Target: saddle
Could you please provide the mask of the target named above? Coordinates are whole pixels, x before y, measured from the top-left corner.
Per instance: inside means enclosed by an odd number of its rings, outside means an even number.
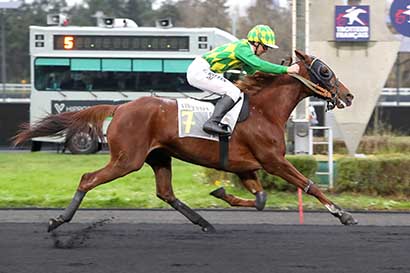
[[[249,95],[244,93],[244,98],[243,96],[244,101],[238,118],[237,123],[243,122],[244,121],[248,118],[249,114]],[[212,103],[214,106],[221,97],[216,97],[218,98],[208,99],[197,99],[200,101]],[[236,102],[237,103],[240,101]]]
[[[202,126],[209,118],[212,113],[214,105],[215,105],[220,98],[206,99],[181,98],[177,99],[178,111],[178,127],[179,137],[190,137],[201,138],[220,142],[220,167],[225,170],[228,166],[229,136],[222,136],[210,135],[203,131]],[[234,128],[237,123],[245,121],[249,116],[249,112],[250,108],[249,103],[249,97],[246,93],[241,96],[242,101],[240,100],[236,103],[241,103],[241,106],[236,105],[231,109],[232,113],[228,112],[222,120],[222,122]]]

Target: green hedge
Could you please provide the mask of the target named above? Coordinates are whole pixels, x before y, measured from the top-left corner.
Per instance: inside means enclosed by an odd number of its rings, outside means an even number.
[[[295,191],[296,187],[280,178],[269,174],[262,170],[258,171],[258,176],[264,189],[286,191]],[[310,156],[296,156],[290,155],[286,157],[301,173],[307,177],[314,178],[317,167],[317,163],[314,157]],[[203,179],[206,183],[215,184],[215,181],[221,182],[222,185],[228,183],[232,183],[236,186],[242,186],[239,179],[236,175],[222,172],[211,169],[204,169]]]
[[[335,192],[350,192],[386,196],[410,196],[410,155],[379,155],[366,158],[357,158],[347,157],[341,158],[336,161],[337,175],[335,178]],[[219,185],[232,185],[242,187],[238,177],[235,175],[210,169],[203,169],[205,170],[202,176],[204,182]],[[317,162],[314,157],[308,156],[287,156],[287,159],[305,176],[311,178],[315,181],[315,173],[317,169]],[[271,175],[260,169],[258,176],[264,188],[268,190],[289,191],[295,191],[296,187],[281,179]]]
[[[335,189],[338,192],[346,191],[369,194],[376,195],[410,195],[410,156],[407,155],[403,156],[398,155],[390,156],[384,156],[386,155],[367,158],[342,158],[337,161],[337,166],[338,174],[336,178]]]
[[[312,179],[315,177],[315,173],[317,169],[317,162],[313,156],[296,156],[290,155],[286,157],[304,176]],[[296,191],[297,188],[293,185],[276,176],[273,176],[261,170],[262,171],[258,171],[258,175],[261,182],[264,188],[265,189],[269,189],[283,191]]]
[[[410,136],[397,136],[385,135],[383,136],[363,136],[361,140],[358,148],[356,153],[371,154],[381,154],[404,153],[410,153]],[[335,154],[347,154],[348,152],[344,141],[340,140],[335,140],[333,147]],[[315,154],[327,154],[327,147],[323,145],[315,145],[314,150]],[[323,139],[318,137],[317,140],[319,141]]]

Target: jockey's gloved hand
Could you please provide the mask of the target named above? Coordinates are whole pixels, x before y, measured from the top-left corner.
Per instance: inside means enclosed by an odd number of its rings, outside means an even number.
[[[298,74],[300,69],[299,65],[297,64],[292,64],[292,65],[288,67],[287,73],[293,73]]]

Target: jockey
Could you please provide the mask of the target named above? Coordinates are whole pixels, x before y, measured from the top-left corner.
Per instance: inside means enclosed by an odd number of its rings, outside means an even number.
[[[210,118],[203,126],[203,130],[207,133],[221,135],[230,135],[232,132],[230,126],[222,125],[220,122],[224,115],[233,107],[240,97],[240,89],[227,79],[223,77],[222,73],[231,69],[242,69],[251,75],[258,71],[275,74],[295,73],[299,73],[299,67],[296,63],[288,67],[271,63],[260,59],[259,56],[264,53],[270,48],[279,48],[275,43],[275,34],[269,26],[263,25],[257,25],[248,32],[247,39],[239,40],[216,48],[202,56],[198,56],[189,66],[187,72],[187,79],[189,84],[202,90],[223,95],[223,97],[216,103],[214,111]]]

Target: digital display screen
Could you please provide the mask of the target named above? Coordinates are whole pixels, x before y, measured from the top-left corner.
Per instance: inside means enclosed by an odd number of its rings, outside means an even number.
[[[117,51],[189,51],[189,36],[100,36],[78,35],[54,35],[54,50],[94,50]]]

